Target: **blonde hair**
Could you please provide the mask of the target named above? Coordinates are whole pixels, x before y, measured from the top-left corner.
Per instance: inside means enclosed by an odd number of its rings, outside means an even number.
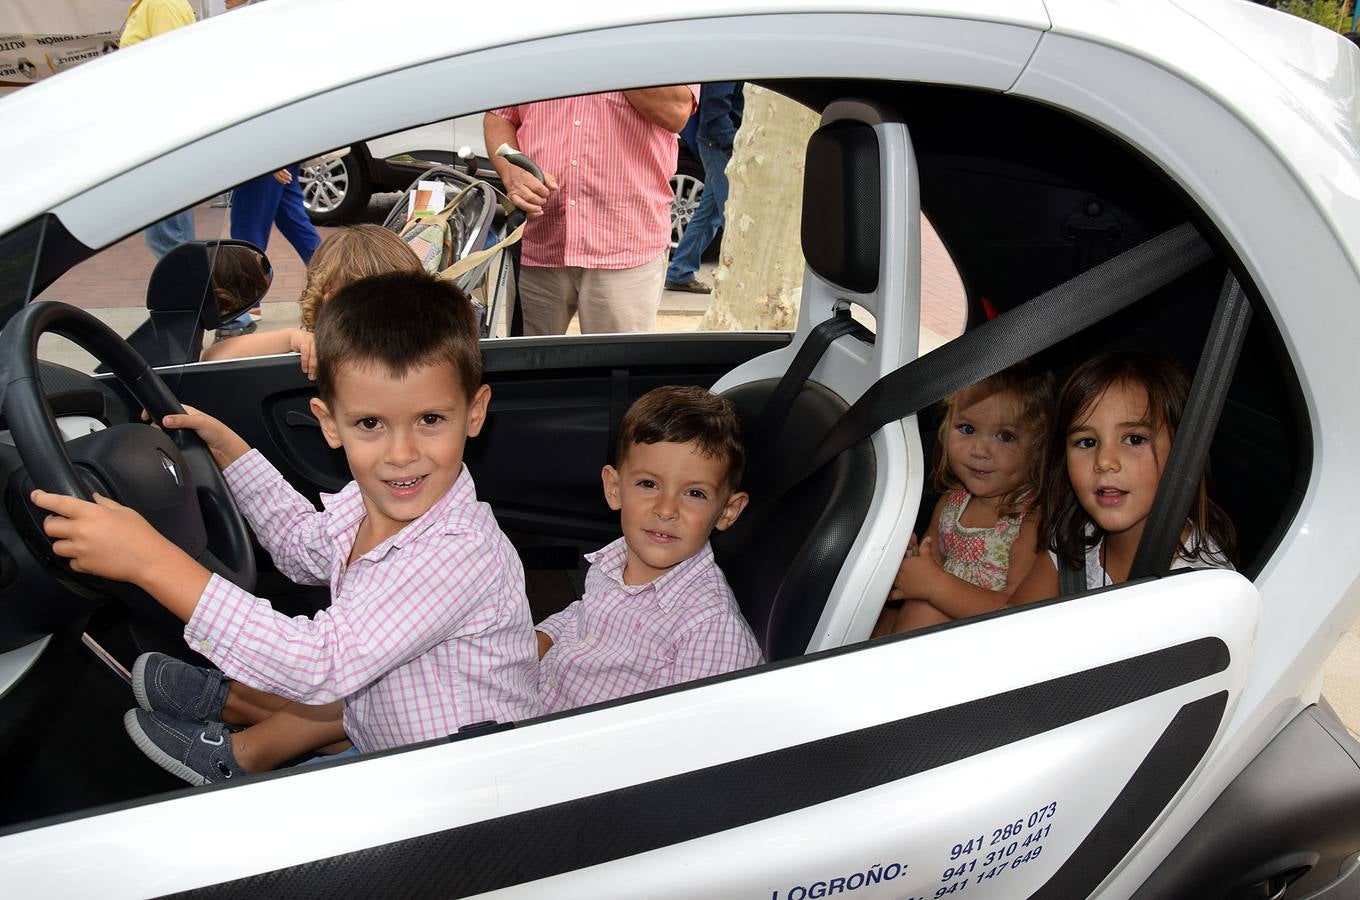
[[[378,225],[362,224],[341,229],[324,240],[315,252],[307,268],[305,286],[299,299],[301,327],[309,331],[314,329],[320,309],[343,287],[362,278],[395,271],[423,271],[419,260],[411,249],[394,233]]]
[[[964,395],[976,391],[985,396],[1004,393],[1014,396],[1018,402],[1018,425],[1033,439],[1026,457],[1024,475],[1016,489],[1003,496],[998,503],[998,515],[1013,516],[1032,511],[1039,497],[1050,417],[1055,403],[1055,383],[1051,374],[1025,361],[1008,368],[951,395],[942,402],[942,416],[938,430],[933,479],[936,489],[943,493],[962,485],[950,466],[946,447],[954,413]]]

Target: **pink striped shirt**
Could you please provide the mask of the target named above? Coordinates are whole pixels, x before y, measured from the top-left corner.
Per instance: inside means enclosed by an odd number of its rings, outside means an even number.
[[[542,216],[528,221],[522,243],[522,263],[531,266],[607,269],[632,268],[652,261],[669,246],[672,191],[669,182],[677,167],[677,135],[644,119],[620,91],[517,105],[491,111],[516,127],[517,147],[558,180],[559,189],[550,194]],[[688,85],[697,100],[699,85]]]
[[[258,451],[251,451],[223,471],[231,491],[260,541],[283,574],[301,584],[330,584],[332,604],[311,618],[283,616],[262,600],[214,574],[184,632],[187,643],[217,664],[226,675],[252,687],[312,705],[343,698],[343,728],[360,751],[374,751],[447,736],[474,722],[518,720],[538,714],[536,648],[519,557],[495,522],[489,506],[479,501],[466,466],[450,489],[426,513],[352,563],[346,564],[365,511],[357,483],[322,498],[324,510],[317,512]]]
[[[592,564],[587,574],[584,597],[536,626],[554,640],[539,666],[539,686],[545,712],[556,712],[757,665],[764,659],[707,542],[698,553],[648,584],[631,586],[622,583],[627,547],[622,538],[586,557]]]

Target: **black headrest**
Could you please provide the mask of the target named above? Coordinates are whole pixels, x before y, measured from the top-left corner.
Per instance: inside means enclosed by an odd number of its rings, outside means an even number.
[[[879,275],[881,186],[879,144],[872,126],[856,121],[836,121],[820,127],[809,140],[806,157],[801,228],[801,242],[807,264],[819,277],[858,294],[876,290]]]

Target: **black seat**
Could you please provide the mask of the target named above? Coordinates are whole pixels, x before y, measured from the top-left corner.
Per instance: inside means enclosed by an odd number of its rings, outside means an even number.
[[[816,446],[848,408],[846,397],[853,398],[897,364],[902,335],[874,336],[863,328],[832,343],[801,389],[777,435],[752,434],[781,371],[788,365],[791,349],[759,358],[731,373],[715,388],[737,405],[753,455],[745,479],[752,503],[730,530],[713,535],[714,552],[768,660],[783,659],[866,636],[878,611],[863,600],[872,595],[879,604],[891,579],[882,549],[899,511],[893,502],[880,504],[883,521],[868,521],[881,480],[872,443],[865,439],[789,490],[775,493],[803,472]],[[908,244],[913,238],[901,223],[917,221],[904,177],[885,185],[884,166],[906,171],[910,165],[909,143],[902,122],[863,102],[841,101],[830,106],[808,144],[802,216],[802,244],[807,266],[796,346],[807,340],[811,328],[851,302],[873,313],[880,323],[901,321],[901,287],[910,276]],[[851,552],[862,531],[872,526],[879,553],[851,560]],[[904,445],[902,426],[880,432],[896,454]],[[839,591],[836,608],[828,608],[834,591]]]
[[[806,651],[826,602],[869,509],[875,486],[875,456],[867,440],[836,458],[815,475],[771,504],[760,505],[758,501],[726,532],[715,532],[712,541],[716,556],[768,660],[798,656]],[[816,443],[847,408],[843,400],[819,384],[808,383],[795,401],[785,426],[774,439],[780,450],[760,479],[764,483],[777,483],[810,456]],[[735,404],[747,429],[755,423],[775,382],[768,380],[738,386],[724,394]]]

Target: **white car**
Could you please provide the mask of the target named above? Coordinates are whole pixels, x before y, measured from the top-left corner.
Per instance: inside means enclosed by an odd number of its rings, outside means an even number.
[[[1360,610],[1355,447],[1360,421],[1351,367],[1360,320],[1360,51],[1335,33],[1241,0],[918,0],[547,5],[528,16],[469,16],[456,28],[430,28],[430,4],[406,0],[293,0],[257,5],[88,64],[0,101],[0,303],[7,440],[0,447],[6,514],[0,518],[0,875],[6,896],[474,896],[632,898],[1341,898],[1360,892],[1360,747],[1319,699],[1323,661]],[[475,482],[526,561],[536,616],[568,603],[581,554],[619,534],[597,486],[620,410],[655,384],[695,382],[732,396],[751,422],[816,326],[854,304],[874,319],[829,344],[758,470],[767,490],[715,548],[770,663],[746,671],[394,751],[186,791],[140,757],[119,727],[131,696],[100,660],[127,662],[150,646],[188,652],[175,626],[143,597],[71,579],[52,565],[23,494],[33,484],[81,493],[93,484],[134,505],[165,468],[134,416],[142,403],[169,403],[121,343],[64,306],[27,302],[66,271],[154,221],[255,175],[361,139],[522,101],[631,87],[737,78],[785,96],[822,116],[806,154],[801,246],[807,259],[796,331],[519,338],[484,342],[491,424],[467,451]],[[1194,484],[1207,451],[1216,499],[1236,521],[1238,569],[1166,573],[914,633],[868,640],[927,495],[936,399],[1027,355],[1063,375],[1082,359],[1111,347],[1159,349],[1196,371],[1196,402],[1167,465]],[[156,375],[178,398],[221,415],[308,493],[332,490],[349,477],[306,413],[312,387],[289,356],[197,364],[192,340]],[[165,527],[179,541],[206,534],[206,560],[291,610],[316,599],[287,593],[265,555],[253,553],[209,464],[185,451],[205,511]],[[965,334],[918,360],[920,211],[930,218],[958,268],[968,297]],[[93,377],[44,361],[43,329],[80,341],[117,374]],[[200,311],[208,270],[153,277],[156,306]],[[850,447],[808,475],[834,425]],[[1183,522],[1170,489],[1153,512]]]

